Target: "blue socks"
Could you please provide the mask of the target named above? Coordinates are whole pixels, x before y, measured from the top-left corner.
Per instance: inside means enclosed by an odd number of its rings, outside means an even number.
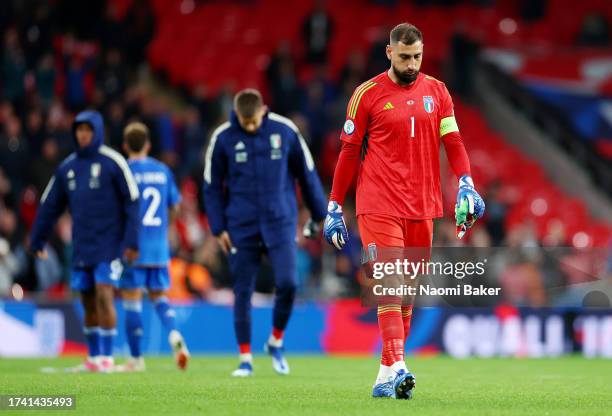
[[[100,328],[96,326],[97,327],[84,327],[83,329],[86,339],[88,350],[88,356],[93,358],[100,355]]]
[[[123,306],[125,311],[126,329],[126,335],[128,344],[130,351],[130,355],[135,358],[141,357],[141,342],[143,333],[142,318],[142,300],[123,300]]]
[[[155,308],[158,315],[164,327],[167,331],[171,331],[176,329],[176,315],[174,310],[169,305],[167,297],[162,296],[155,300]]]
[[[115,328],[106,329],[101,327],[99,331],[100,337],[100,355],[107,357],[113,357],[113,345],[114,337],[117,332]]]

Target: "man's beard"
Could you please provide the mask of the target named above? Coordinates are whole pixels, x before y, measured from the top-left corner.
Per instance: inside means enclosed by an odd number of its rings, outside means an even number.
[[[394,73],[401,83],[407,85],[412,83],[417,79],[419,72],[418,70],[412,73],[404,72],[400,72],[393,64],[392,67]]]

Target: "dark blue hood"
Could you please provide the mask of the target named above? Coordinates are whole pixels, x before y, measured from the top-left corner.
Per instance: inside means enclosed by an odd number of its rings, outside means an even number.
[[[76,147],[76,151],[79,156],[87,156],[97,152],[98,148],[104,143],[104,124],[102,116],[99,112],[92,110],[86,110],[78,114],[75,119],[72,127],[73,139]],[[87,123],[92,127],[94,134],[92,142],[90,145],[84,148],[80,148],[76,139],[76,126],[82,123]]]

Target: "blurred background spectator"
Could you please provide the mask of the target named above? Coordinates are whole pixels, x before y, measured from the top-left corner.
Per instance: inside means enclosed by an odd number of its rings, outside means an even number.
[[[579,45],[595,47],[610,47],[610,24],[605,15],[594,13],[586,16],[580,29],[577,40]]]
[[[322,64],[326,63],[329,48],[329,44],[334,30],[333,21],[330,15],[326,12],[324,0],[316,0],[314,8],[310,14],[305,17],[302,28],[304,44],[306,49],[306,58],[309,63],[314,64]]]

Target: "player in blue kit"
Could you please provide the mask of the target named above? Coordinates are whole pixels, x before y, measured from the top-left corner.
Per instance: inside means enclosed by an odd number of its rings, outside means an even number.
[[[72,218],[72,254],[71,289],[80,292],[84,313],[84,332],[88,349],[88,356],[84,363],[70,370],[81,372],[112,372],[115,368],[113,358],[113,342],[116,332],[116,316],[114,304],[114,290],[120,277],[124,262],[131,263],[138,257],[138,225],[139,191],[127,163],[121,154],[104,145],[104,123],[101,114],[96,111],[89,110],[79,113],[75,118],[72,129],[75,151],[62,162],[49,182],[41,198],[31,236],[31,249],[40,259],[47,256],[45,247],[58,217],[68,208]]]
[[[141,195],[139,237],[140,255],[133,267],[125,269],[120,281],[120,286],[126,317],[126,333],[131,356],[125,364],[118,368],[123,371],[145,371],[145,364],[141,352],[141,343],[143,331],[142,318],[142,290],[146,289],[164,327],[169,333],[169,342],[173,350],[177,364],[180,369],[186,369],[189,355],[184,339],[176,327],[175,311],[169,305],[166,291],[170,285],[168,266],[170,251],[168,239],[168,227],[176,213],[180,199],[180,194],[175,184],[172,172],[161,162],[149,157],[150,145],[148,128],[142,123],[134,122],[127,125],[124,131],[124,150],[128,156],[128,164],[138,186]]]

